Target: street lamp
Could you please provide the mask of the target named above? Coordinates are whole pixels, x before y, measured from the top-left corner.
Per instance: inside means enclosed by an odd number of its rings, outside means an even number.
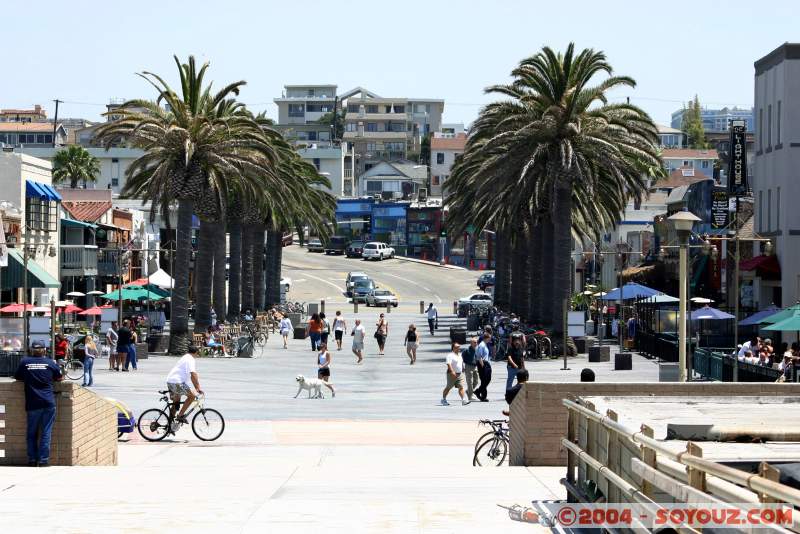
[[[679,382],[687,382],[687,359],[686,350],[687,328],[687,267],[688,243],[694,223],[702,220],[688,211],[679,211],[668,218],[677,232],[679,241]]]

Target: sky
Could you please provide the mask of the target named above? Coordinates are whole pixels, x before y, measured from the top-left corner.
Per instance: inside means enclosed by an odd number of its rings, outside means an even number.
[[[70,2],[13,2],[3,6],[3,20],[27,22],[1,25],[5,52],[0,60],[0,108],[28,108],[40,103],[52,118],[54,98],[62,100],[58,116],[98,120],[110,99],[154,97],[154,90],[135,73],[151,70],[178,87],[173,53],[184,59],[191,54],[211,64],[208,76],[218,86],[236,80],[248,81],[239,98],[252,109],[276,117],[277,108],[271,100],[280,96],[284,84],[337,84],[340,93],[359,85],[385,97],[444,98],[444,122],[472,122],[482,106],[497,97],[483,93],[486,86],[509,81],[509,73],[519,61],[546,46],[562,51],[573,40],[577,47],[604,51],[616,74],[634,77],[638,87],[612,93],[614,102],[627,99],[645,109],[657,123],[669,124],[671,113],[697,93],[703,105],[712,108],[727,106],[753,107],[753,63],[784,42],[800,41],[800,14],[796,1],[778,0],[763,2],[732,0],[614,1],[407,0],[401,2],[371,1],[228,1],[182,0],[119,2],[74,0]]]

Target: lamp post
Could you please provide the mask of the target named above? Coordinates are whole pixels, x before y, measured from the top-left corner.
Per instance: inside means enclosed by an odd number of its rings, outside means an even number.
[[[687,382],[687,356],[686,352],[687,330],[687,267],[688,243],[693,225],[701,219],[688,211],[682,211],[672,215],[668,219],[673,225],[678,235],[679,241],[679,359],[679,382]]]

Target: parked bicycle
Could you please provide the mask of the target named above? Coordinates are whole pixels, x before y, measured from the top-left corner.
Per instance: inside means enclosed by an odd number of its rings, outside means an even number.
[[[84,366],[82,362],[74,358],[69,358],[67,359],[61,359],[56,361],[63,375],[70,380],[76,381],[82,379],[84,375]]]
[[[476,442],[473,459],[473,466],[499,466],[504,463],[508,455],[508,451],[510,440],[510,432],[507,420],[492,420],[484,419],[478,423],[482,426],[490,426],[492,430],[482,435]]]
[[[138,429],[141,436],[148,441],[161,441],[168,435],[175,435],[183,423],[176,418],[181,402],[171,402],[168,390],[161,390],[157,392],[163,396],[159,400],[165,403],[163,409],[155,408],[147,410],[141,414],[138,423]],[[225,428],[225,420],[219,411],[204,407],[205,395],[198,395],[185,415],[185,420],[188,421],[190,416],[194,413],[191,422],[192,431],[198,439],[205,441],[214,441],[221,436]]]

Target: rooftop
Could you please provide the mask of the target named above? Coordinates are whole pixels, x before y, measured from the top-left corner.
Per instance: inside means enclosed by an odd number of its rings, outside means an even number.
[[[467,137],[465,133],[459,133],[454,137],[433,137],[431,140],[431,150],[437,149],[440,150],[462,150],[466,147]]]
[[[681,167],[672,171],[666,179],[657,181],[653,185],[654,188],[662,189],[675,188],[692,184],[697,182],[711,179],[711,178],[692,168]]]
[[[666,148],[662,150],[661,155],[663,159],[674,158],[705,159],[718,159],[718,154],[716,150],[712,149],[678,149]]]
[[[800,59],[800,43],[790,43],[786,42],[754,63],[756,77],[765,72],[776,65],[786,60],[795,60]]]
[[[0,131],[5,132],[35,132],[52,133],[53,129],[53,124],[48,122],[0,122]],[[59,124],[59,127],[64,127]]]
[[[61,202],[63,207],[75,220],[86,222],[95,222],[101,218],[112,206],[112,201],[65,201]]]

